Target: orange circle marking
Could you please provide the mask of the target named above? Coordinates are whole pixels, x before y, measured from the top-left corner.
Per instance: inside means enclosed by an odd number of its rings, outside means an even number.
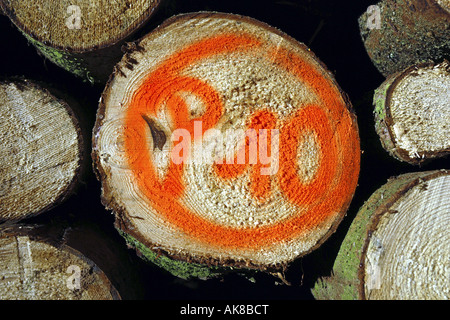
[[[142,115],[154,115],[165,104],[174,122],[175,129],[183,128],[189,131],[193,138],[193,121],[202,121],[203,133],[217,124],[224,111],[222,100],[218,93],[204,81],[181,75],[183,70],[191,64],[202,59],[219,54],[257,50],[261,45],[259,40],[248,35],[221,35],[194,43],[169,57],[147,76],[140,88],[136,91],[128,108],[125,119],[125,150],[131,170],[141,191],[147,198],[151,207],[169,223],[191,237],[214,246],[248,249],[259,248],[292,239],[321,225],[329,217],[342,210],[350,201],[356,185],[359,173],[359,137],[351,115],[342,99],[340,92],[311,65],[294,53],[282,48],[274,48],[265,53],[267,59],[286,71],[293,74],[318,96],[319,104],[303,106],[289,119],[280,125],[280,167],[275,179],[259,174],[259,161],[252,170],[250,191],[254,197],[263,201],[270,196],[271,185],[277,181],[287,200],[293,204],[307,208],[303,213],[272,224],[256,227],[234,227],[219,225],[200,217],[177,201],[184,191],[183,174],[183,164],[170,163],[166,177],[161,182],[150,158],[150,152],[146,137],[148,129]],[[318,169],[312,181],[305,183],[298,178],[297,149],[305,132],[314,132],[319,142],[320,156]],[[271,111],[259,110],[249,121],[249,128],[275,129],[278,119]],[[190,92],[203,101],[206,110],[202,116],[189,120],[187,103],[180,97],[179,92]],[[249,165],[215,164],[215,171],[219,179],[233,179],[248,169]]]

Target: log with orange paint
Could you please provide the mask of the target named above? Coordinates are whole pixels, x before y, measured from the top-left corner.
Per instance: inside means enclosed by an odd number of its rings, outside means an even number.
[[[357,185],[360,162],[360,148],[357,124],[349,102],[333,77],[319,60],[306,46],[272,27],[247,17],[215,13],[176,15],[136,43],[139,50],[128,52],[117,66],[103,93],[94,130],[94,162],[102,187],[102,203],[115,213],[115,227],[142,256],[182,278],[196,277],[209,278],[228,270],[245,268],[277,273],[288,267],[290,263],[318,248],[336,229],[346,213]]]

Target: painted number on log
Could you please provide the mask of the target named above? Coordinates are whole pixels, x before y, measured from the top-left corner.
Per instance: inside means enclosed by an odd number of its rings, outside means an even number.
[[[149,205],[168,222],[199,241],[217,246],[239,248],[256,248],[291,239],[311,230],[322,224],[348,204],[354,191],[359,173],[359,138],[354,122],[339,91],[317,68],[293,51],[275,46],[267,49],[259,39],[249,35],[235,35],[225,34],[201,40],[186,47],[168,57],[151,72],[134,94],[126,112],[124,146],[130,169],[139,188],[148,200]],[[208,81],[188,76],[184,72],[188,67],[205,59],[234,52],[252,55],[252,50],[284,72],[294,76],[318,97],[318,102],[302,106],[288,117],[283,117],[272,110],[261,109],[254,112],[247,120],[249,129],[279,130],[279,166],[274,175],[265,175],[260,169],[265,166],[260,157],[255,163],[234,164],[222,163],[212,165],[218,180],[232,181],[250,169],[250,192],[252,197],[263,203],[273,195],[275,190],[284,197],[286,203],[297,208],[302,213],[258,227],[232,227],[219,224],[203,218],[184,205],[181,199],[186,188],[183,178],[185,164],[170,162],[165,177],[161,179],[151,157],[152,151],[148,142],[149,131],[147,117],[156,117],[163,107],[171,117],[173,130],[184,129],[190,136],[202,138],[206,131],[215,127],[224,115],[224,104],[221,96]],[[312,179],[306,182],[299,177],[298,148],[303,143],[305,132],[315,137],[320,154],[316,171]],[[191,116],[185,97],[187,91],[202,101],[205,111],[199,116]],[[195,123],[202,123],[200,134],[195,134]],[[263,136],[256,134],[260,145]],[[270,139],[266,135],[265,140],[271,146]]]

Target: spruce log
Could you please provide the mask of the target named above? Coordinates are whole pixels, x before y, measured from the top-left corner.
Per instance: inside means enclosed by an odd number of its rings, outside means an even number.
[[[32,1],[0,0],[0,5],[4,12],[29,41],[47,58],[55,64],[80,77],[91,82],[105,83],[112,71],[114,65],[119,61],[123,54],[121,48],[131,36],[145,24],[160,6],[160,0],[118,1],[87,1],[58,1],[42,0]]]
[[[85,172],[88,156],[86,146],[86,136],[79,119],[73,108],[64,101],[56,97],[39,84],[28,80],[7,80],[0,83],[0,145],[2,157],[0,159],[0,221],[16,221],[43,213],[62,203],[75,192]]]
[[[371,196],[361,208],[353,221],[341,246],[333,267],[332,275],[318,280],[312,291],[316,299],[344,299],[415,300],[450,299],[450,293],[448,284],[450,277],[449,263],[450,255],[450,238],[448,233],[450,217],[450,170],[437,170],[404,174],[390,179]]]
[[[359,19],[359,28],[367,53],[379,72],[385,76],[401,71],[412,65],[432,61],[439,61],[450,58],[450,2],[446,0],[382,0],[375,6],[375,10],[368,10]]]
[[[127,53],[117,66],[101,97],[93,139],[93,158],[98,176],[102,183],[102,203],[115,213],[116,228],[141,255],[181,277],[197,276],[206,278],[229,267],[270,271],[285,268],[290,262],[320,246],[337,227],[350,203],[358,181],[360,154],[357,123],[348,100],[326,68],[308,48],[285,34],[261,22],[243,16],[202,12],[173,17],[135,44],[135,50]]]
[[[0,231],[0,277],[0,300],[120,300],[120,295],[103,272],[95,263],[73,248],[62,243],[58,245],[47,239],[48,235],[41,237],[37,235],[34,227],[23,225],[13,225],[15,226],[2,227]]]
[[[431,63],[412,66],[401,72],[389,76],[383,84],[374,93],[375,117],[375,127],[384,148],[396,159],[413,164],[420,164],[425,161],[448,155],[450,151],[450,110],[449,106],[450,88],[450,67],[448,61],[439,64]]]

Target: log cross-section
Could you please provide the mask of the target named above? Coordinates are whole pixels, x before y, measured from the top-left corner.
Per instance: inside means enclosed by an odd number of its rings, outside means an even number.
[[[175,16],[137,43],[138,50],[130,51],[118,65],[102,96],[94,130],[93,157],[102,185],[103,203],[116,214],[116,226],[127,239],[152,261],[153,251],[175,260],[215,266],[247,267],[262,270],[281,267],[316,248],[335,230],[346,211],[355,190],[359,173],[360,150],[357,125],[348,100],[331,75],[306,46],[264,23],[246,17],[217,13],[200,13]]]
[[[64,0],[60,1],[44,0],[29,1],[7,0],[0,0],[0,7],[4,12],[30,42],[38,49],[41,54],[60,67],[87,81],[104,84],[110,75],[114,65],[122,58],[121,48],[129,38],[144,26],[155,13],[160,6],[160,0],[106,1],[94,0],[78,1]]]
[[[57,244],[50,240],[48,234],[44,237],[37,237],[35,231],[40,227],[34,227],[23,225],[16,225],[0,228],[0,300],[117,300],[121,299],[120,295],[106,275],[95,263],[73,248],[61,243]]]
[[[27,80],[15,80],[0,81],[0,148],[1,152],[0,163],[0,222],[7,221],[15,221],[37,215],[53,208],[71,196],[79,186],[86,171],[87,156],[85,124],[81,122],[80,112],[71,100],[71,106],[65,101],[49,92],[43,85]]]
[[[448,61],[440,63],[430,63],[411,66],[402,71],[389,76],[375,91],[373,102],[375,106],[375,127],[383,146],[393,157],[411,164],[419,164],[436,158],[445,156],[450,153],[450,110],[449,106],[450,88],[450,67]]]

